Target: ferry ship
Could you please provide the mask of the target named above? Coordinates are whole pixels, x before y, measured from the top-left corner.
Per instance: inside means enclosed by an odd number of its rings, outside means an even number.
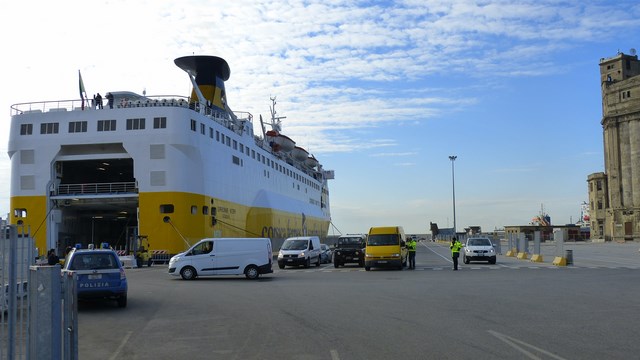
[[[333,171],[325,171],[316,158],[281,132],[281,119],[275,109],[275,97],[270,100],[271,121],[260,120],[261,134],[254,134],[254,118],[250,113],[231,111],[223,84],[230,78],[230,67],[224,59],[214,56],[186,56],[175,59],[174,63],[187,74],[193,88],[190,96],[148,96],[126,91],[112,91],[106,94],[106,104],[93,106],[83,94],[84,86],[80,77],[81,99],[20,103],[11,106],[11,124],[8,150],[11,161],[10,223],[27,226],[42,254],[53,247],[60,252],[70,246],[106,243],[127,253],[138,250],[143,238],[148,249],[155,253],[176,254],[205,237],[270,237],[276,250],[285,238],[300,235],[326,237],[330,221],[328,180],[335,178]]]

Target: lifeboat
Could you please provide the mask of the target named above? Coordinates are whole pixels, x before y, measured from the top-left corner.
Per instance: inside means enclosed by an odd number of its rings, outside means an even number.
[[[278,145],[280,151],[287,152],[289,152],[293,150],[295,146],[295,142],[293,140],[286,136],[281,134],[278,134],[277,136],[273,138],[273,143],[277,145]]]
[[[309,155],[308,151],[300,147],[296,146],[295,146],[291,153],[292,157],[296,160],[301,162],[305,162]]]
[[[316,158],[312,155],[308,157],[307,158],[305,161],[305,165],[306,165],[311,168],[317,167],[319,163],[318,162]]]

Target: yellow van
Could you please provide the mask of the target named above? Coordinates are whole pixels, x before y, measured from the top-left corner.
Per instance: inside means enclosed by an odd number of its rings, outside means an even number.
[[[369,231],[365,252],[365,270],[368,271],[373,267],[393,267],[402,270],[403,266],[406,266],[407,260],[408,250],[406,246],[406,239],[404,231],[401,226],[388,226],[386,227],[371,227]]]

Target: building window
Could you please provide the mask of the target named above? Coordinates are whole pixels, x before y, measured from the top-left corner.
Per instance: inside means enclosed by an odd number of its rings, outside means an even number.
[[[21,124],[20,131],[20,135],[32,135],[33,131],[33,124]]]
[[[197,206],[193,205],[191,207],[191,213],[192,215],[196,215],[197,213]]]
[[[602,190],[602,182],[601,180],[597,180],[596,185],[596,187],[598,191]]]
[[[126,128],[128,130],[140,130],[145,129],[145,119],[143,118],[130,118],[132,119],[127,119]]]
[[[232,160],[233,164],[238,165],[242,165],[241,159],[240,158],[236,156],[232,156]]]
[[[69,125],[69,133],[74,133],[87,132],[87,121],[77,121],[75,122],[70,122]]]
[[[211,128],[209,128],[209,137],[213,139],[214,135],[214,130]]]
[[[116,129],[116,120],[99,120],[97,124],[97,131],[101,132],[102,131],[115,131]]]
[[[208,206],[203,206],[202,209],[202,214],[204,215],[208,215],[209,210]]]
[[[59,123],[45,123],[41,124],[41,129],[40,133],[43,134],[55,134],[59,133]]]
[[[602,201],[599,200],[597,203],[597,207],[598,209],[602,209]]]
[[[238,149],[238,142],[235,140],[234,139],[232,143],[233,145],[233,149],[236,150]]]
[[[162,128],[166,128],[166,117],[155,117],[154,120],[154,125],[153,125],[155,129]]]
[[[200,131],[203,136],[205,134],[205,130],[206,130],[205,124],[200,124]]]
[[[195,132],[196,130],[196,121],[192,119],[190,122],[191,130]]]

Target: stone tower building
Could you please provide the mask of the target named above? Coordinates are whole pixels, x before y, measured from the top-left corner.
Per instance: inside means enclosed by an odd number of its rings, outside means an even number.
[[[588,176],[591,237],[612,241],[640,240],[640,75],[640,63],[634,49],[631,55],[620,53],[613,57],[600,59],[600,66],[603,116],[601,122],[603,129],[605,173],[595,173]]]

